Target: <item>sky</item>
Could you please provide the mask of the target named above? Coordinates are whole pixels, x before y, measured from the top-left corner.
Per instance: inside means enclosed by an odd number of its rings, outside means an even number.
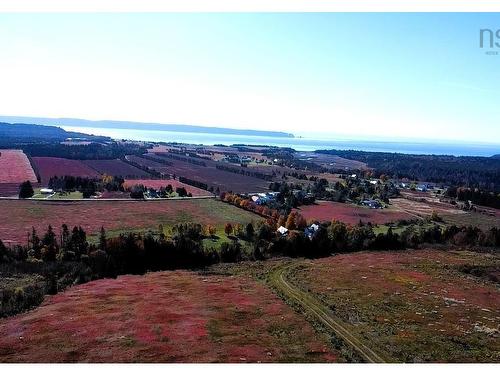
[[[306,136],[346,136],[388,139],[403,138],[475,142],[500,143],[500,48],[488,49],[479,47],[479,29],[489,28],[495,31],[500,28],[500,14],[446,13],[289,13],[237,14],[233,13],[131,14],[0,14],[0,115],[81,118],[93,120],[117,120],[185,124],[284,131]],[[497,51],[499,55],[486,55],[487,51]]]

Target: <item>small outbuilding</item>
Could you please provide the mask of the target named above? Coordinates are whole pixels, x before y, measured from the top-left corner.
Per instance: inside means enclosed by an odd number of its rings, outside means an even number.
[[[281,226],[277,229],[277,233],[278,231],[282,236],[286,236],[288,233],[288,229],[283,226]]]

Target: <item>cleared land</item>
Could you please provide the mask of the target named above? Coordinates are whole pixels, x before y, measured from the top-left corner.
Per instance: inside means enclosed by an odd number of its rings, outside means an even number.
[[[157,229],[159,225],[169,226],[183,222],[191,222],[223,226],[226,222],[246,224],[252,221],[256,222],[262,220],[260,216],[227,204],[211,199],[198,199],[196,200],[144,201],[84,201],[80,202],[48,201],[0,201],[0,239],[8,243],[25,243],[27,234],[33,226],[40,232],[45,232],[49,224],[53,226],[57,233],[63,223],[71,226],[80,225],[90,234],[96,234],[102,225],[107,231],[121,231],[134,230]]]
[[[297,156],[300,159],[315,163],[326,168],[340,169],[345,170],[357,169],[362,170],[369,169],[366,164],[366,163],[350,159],[346,159],[336,155],[320,154],[312,152],[302,153],[299,152]]]
[[[20,187],[20,183],[0,183],[0,196],[3,197],[8,197],[17,196],[19,192]],[[31,183],[34,188],[39,187],[39,184],[35,183]]]
[[[408,362],[500,362],[499,324],[500,320],[500,292],[498,286],[500,259],[498,255],[432,250],[414,250],[395,252],[366,252],[336,256],[301,264],[290,273],[288,279],[296,287],[318,300],[329,309],[328,313],[343,322],[343,326],[369,348],[375,348],[387,361]],[[485,270],[484,276],[477,277],[463,271],[466,266]]]
[[[364,344],[362,338],[356,337],[346,325],[342,321],[331,314],[328,307],[324,305],[307,291],[304,291],[292,284],[288,279],[288,273],[296,267],[296,263],[278,267],[270,274],[270,281],[285,297],[298,305],[311,316],[330,330],[340,339],[363,360],[370,363],[385,363],[384,358],[375,351]]]
[[[411,199],[403,198],[395,198],[390,200],[391,204],[396,208],[400,210],[408,213],[415,216],[423,217],[430,216],[434,211],[439,215],[461,215],[465,213],[464,211],[458,209],[454,206],[448,203],[440,202],[436,199],[421,197],[423,198],[417,199],[412,197]]]
[[[127,179],[124,183],[124,188],[130,188],[136,185],[143,185],[148,188],[159,189],[168,185],[172,185],[174,192],[177,187],[184,187],[188,193],[190,193],[194,196],[208,196],[212,194],[205,190],[201,189],[182,183],[177,180],[171,179],[162,179],[164,180],[156,179]]]
[[[236,193],[268,191],[269,182],[261,179],[257,178],[220,170],[215,167],[216,163],[208,160],[195,159],[196,162],[204,162],[206,166],[198,165],[165,157],[155,156],[172,164],[170,165],[165,165],[154,161],[148,160],[135,156],[127,156],[132,161],[150,167],[160,172],[184,177],[205,183],[210,187],[219,187],[220,191],[232,191]]]
[[[329,348],[327,341],[316,335],[309,324],[263,285],[243,276],[234,277],[204,276],[184,271],[151,273],[141,276],[122,276],[115,280],[111,279],[101,280],[74,287],[63,293],[47,298],[42,306],[33,311],[0,321],[0,362],[260,362],[329,362],[338,360],[338,354]]]
[[[472,212],[464,212],[463,214],[457,215],[441,215],[441,216],[446,224],[453,224],[459,226],[478,226],[481,230],[486,231],[493,227],[500,228],[500,214],[494,215],[490,215],[482,213]]]
[[[33,160],[36,165],[40,175],[42,184],[47,185],[51,177],[58,176],[90,177],[99,177],[100,174],[79,160],[68,159],[52,157],[33,157]]]
[[[22,150],[8,150],[0,149],[0,184],[7,183],[20,183],[28,180],[32,182],[37,182],[36,176],[27,157]]]
[[[114,160],[86,160],[82,162],[96,171],[101,174],[106,174],[112,176],[120,176],[124,178],[144,178],[150,177],[150,174],[140,169],[130,165],[118,159]]]
[[[403,198],[397,198],[389,200],[393,207],[416,218],[423,218],[428,217],[434,212],[438,214],[443,220],[445,224],[461,226],[476,226],[485,231],[493,227],[500,227],[500,211],[493,208],[483,207],[478,206],[476,211],[464,211],[459,209],[450,203],[439,201],[439,196],[435,196],[431,193],[427,192],[420,192],[402,191]]]
[[[402,219],[411,219],[415,217],[405,212],[390,208],[386,209],[372,209],[365,207],[358,206],[350,204],[327,201],[319,201],[312,205],[302,206],[297,210],[302,216],[308,220],[329,221],[333,219],[338,220],[353,225],[359,223],[360,220],[366,223],[370,222],[373,224],[382,224],[396,221]]]

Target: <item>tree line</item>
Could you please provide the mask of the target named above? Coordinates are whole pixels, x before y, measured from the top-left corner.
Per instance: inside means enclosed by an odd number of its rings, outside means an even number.
[[[450,187],[445,191],[445,196],[455,199],[459,201],[470,201],[474,204],[484,206],[500,209],[500,193],[495,194],[495,193],[489,191],[485,191],[477,188],[455,187]]]
[[[191,158],[184,157],[171,153],[156,153],[154,154],[162,158],[168,158],[192,164],[204,167],[208,167],[204,161],[198,160]]]
[[[217,164],[216,167],[217,169],[225,171],[232,173],[239,174],[251,177],[262,179],[268,181],[272,181],[272,180],[274,176],[269,174],[264,173],[259,171],[255,171],[250,169],[243,169],[235,167],[232,167],[227,165]]]
[[[432,155],[416,155],[396,153],[346,150],[319,150],[318,153],[340,156],[344,158],[363,162],[375,170],[377,175],[385,174],[394,178],[406,178],[416,181],[422,181],[447,184],[457,186],[464,186],[470,188],[478,188],[496,192],[500,192],[500,159],[496,158],[468,156]]]

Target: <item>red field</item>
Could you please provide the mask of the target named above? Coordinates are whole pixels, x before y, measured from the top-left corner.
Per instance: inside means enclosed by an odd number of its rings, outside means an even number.
[[[499,318],[500,314],[500,292],[498,284],[486,278],[479,278],[462,272],[460,266],[469,265],[477,268],[488,267],[498,273],[500,258],[496,255],[460,251],[413,250],[393,252],[366,252],[336,256],[310,262],[294,274],[294,282],[313,295],[320,296],[324,304],[330,307],[334,314],[348,324],[350,330],[362,336],[370,347],[376,348],[390,360],[401,362],[500,362]]]
[[[22,150],[6,150],[0,149],[0,184],[7,183],[15,183],[20,184],[20,183],[28,180],[32,182],[37,182],[36,176],[27,157]]]
[[[204,161],[207,166],[205,167],[173,159],[165,158],[166,162],[167,161],[173,164],[168,166],[138,157],[134,156],[128,156],[131,160],[159,171],[165,173],[173,174],[206,183],[209,187],[213,186],[214,188],[219,187],[221,191],[232,191],[236,193],[249,192],[260,192],[268,190],[269,182],[264,180],[252,177],[220,170],[215,168],[215,163],[210,161]]]
[[[150,177],[149,173],[137,168],[130,165],[118,159],[114,160],[86,160],[82,162],[96,171],[101,174],[106,174],[112,176],[120,176],[126,178],[137,178]]]
[[[33,311],[0,321],[0,362],[230,362],[234,363],[255,362],[329,362],[337,360],[338,354],[329,349],[328,344],[321,336],[317,336],[310,325],[268,289],[247,277],[202,276],[185,271],[151,273],[141,276],[122,276],[117,279],[100,280],[73,287],[65,292],[46,299],[42,306]]]
[[[119,231],[143,229],[157,229],[159,224],[167,226],[182,222],[194,222],[202,224],[223,225],[227,222],[246,224],[252,221],[256,222],[261,220],[260,216],[233,206],[210,199],[192,200],[134,201],[84,201],[80,202],[34,201],[0,201],[0,239],[7,243],[26,243],[26,236],[33,226],[41,233],[45,232],[49,224],[53,226],[57,234],[62,224],[70,226],[80,225],[90,234],[96,234],[102,225],[107,231]]]
[[[65,176],[65,175],[77,177],[98,177],[101,175],[93,169],[84,164],[82,161],[61,158],[49,157],[32,157],[37,167],[41,177],[41,183],[45,185],[49,182],[50,178],[56,176]]]
[[[211,193],[207,191],[182,183],[177,180],[170,179],[166,180],[154,179],[126,179],[124,185],[125,188],[129,188],[135,185],[143,185],[148,188],[159,189],[168,185],[172,185],[174,192],[177,187],[184,187],[188,193],[190,193],[194,196],[204,196],[211,195]]]
[[[306,206],[302,206],[296,210],[298,212],[308,220],[329,221],[333,219],[338,220],[351,225],[359,223],[360,220],[365,223],[370,222],[373,224],[382,224],[395,221],[402,219],[410,219],[415,218],[410,214],[393,209],[372,209],[355,205],[328,201],[322,201],[315,204]]]
[[[18,196],[20,185],[20,183],[0,183],[0,197],[7,197]],[[41,186],[40,185],[39,183],[32,183],[33,188],[37,188]]]

